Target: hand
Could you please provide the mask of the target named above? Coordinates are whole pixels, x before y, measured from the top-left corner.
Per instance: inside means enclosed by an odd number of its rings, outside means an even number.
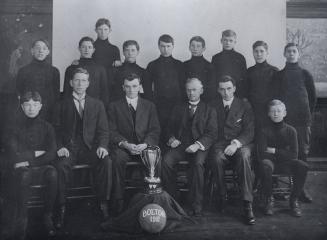
[[[57,155],[60,157],[69,157],[70,154],[68,149],[63,147],[64,148],[60,148],[57,152]]]
[[[113,62],[113,66],[116,67],[118,67],[122,65],[121,61],[117,60]]]
[[[79,60],[75,59],[75,61],[74,59],[71,65],[79,65]]]
[[[25,162],[20,162],[15,164],[14,166],[15,170],[16,168],[25,167],[29,166],[29,164],[26,160]]]
[[[133,155],[138,155],[139,153],[137,149],[137,145],[126,142],[124,142],[120,145],[127,150]]]
[[[97,156],[101,159],[105,158],[109,153],[108,152],[105,148],[101,147],[98,147],[98,149],[96,151]]]
[[[190,153],[194,153],[198,151],[200,147],[199,144],[195,143],[186,148],[185,152]]]
[[[46,152],[42,150],[40,151],[35,151],[35,157],[37,157],[41,156],[46,153]]]
[[[167,145],[170,146],[171,148],[175,148],[178,147],[181,143],[182,142],[178,140],[174,137],[172,137],[168,140]]]
[[[267,147],[265,152],[267,153],[274,154],[275,154],[276,150],[276,149],[271,147]]]
[[[145,143],[141,144],[136,145],[136,149],[139,153],[140,155],[142,151],[147,148],[147,144]]]
[[[224,153],[225,154],[228,156],[231,156],[235,154],[233,153],[235,153],[237,149],[237,145],[232,143],[232,144],[229,145],[225,148]]]

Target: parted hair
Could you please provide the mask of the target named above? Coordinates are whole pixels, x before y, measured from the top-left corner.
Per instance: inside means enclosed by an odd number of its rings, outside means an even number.
[[[82,43],[86,41],[88,41],[92,43],[92,44],[94,48],[94,42],[93,38],[92,38],[88,36],[84,36],[86,37],[82,37],[79,42],[79,47],[81,47]]]
[[[168,43],[172,43],[174,46],[174,40],[172,36],[171,38],[171,36],[167,34],[164,34],[160,36],[158,40],[158,45],[160,44],[160,40],[162,42]]]
[[[252,46],[252,48],[253,50],[259,46],[261,46],[265,48],[267,52],[268,50],[268,44],[266,42],[259,40],[255,42]]]
[[[95,25],[95,28],[97,28],[103,25],[107,25],[110,29],[111,28],[111,24],[109,20],[110,19],[103,18],[99,18],[101,19],[98,19]]]
[[[72,76],[72,80],[74,78],[75,74],[80,73],[81,73],[85,74],[89,76],[89,71],[88,73],[87,69],[81,67],[77,67],[79,68],[74,69],[71,76]]]
[[[202,42],[201,43],[203,48],[204,46],[205,48],[205,40],[200,36],[195,36],[191,38],[189,43],[190,45],[192,41]]]
[[[27,102],[31,100],[32,99],[33,101],[42,103],[42,99],[40,94],[36,91],[28,91],[24,93],[20,96],[20,104],[24,104],[22,103]]]
[[[139,51],[140,48],[138,42],[134,40],[128,40],[124,42],[123,45],[123,49],[124,51],[126,47],[127,49],[127,47],[133,45],[137,47],[135,48]]]
[[[219,86],[219,83],[221,83],[230,82],[228,81],[232,82],[233,86],[236,86],[236,82],[235,82],[234,78],[230,77],[232,76],[226,75],[224,75],[218,79],[217,82]]]

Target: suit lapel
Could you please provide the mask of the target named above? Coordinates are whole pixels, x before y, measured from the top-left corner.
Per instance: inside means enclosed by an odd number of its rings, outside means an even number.
[[[85,132],[84,129],[88,126],[89,118],[89,111],[90,105],[89,107],[90,103],[89,100],[90,100],[88,95],[86,95],[85,98],[84,108],[83,117],[83,132]]]
[[[138,124],[141,120],[142,122],[142,116],[143,116],[145,111],[143,99],[139,97],[138,100],[136,112],[135,123],[134,122],[135,126],[135,130],[137,127],[137,122]]]
[[[132,115],[131,113],[126,99],[125,98],[121,100],[122,112],[128,120],[129,124],[130,123],[132,127],[132,129],[134,125]]]
[[[195,111],[193,120],[192,124],[192,128],[194,128],[195,127],[195,123],[201,120],[200,117],[204,115],[202,113],[204,110],[204,103],[201,101],[200,101],[197,106],[196,111]]]
[[[181,113],[180,117],[182,118],[180,122],[178,118],[177,121],[178,122],[179,122],[178,135],[180,137],[182,133],[183,127],[186,126],[189,114],[188,103],[186,103],[185,105],[184,103]]]
[[[227,119],[225,120],[229,122],[230,121],[231,121],[236,114],[239,110],[240,105],[239,98],[238,100],[235,96],[234,99],[230,107],[229,113]]]

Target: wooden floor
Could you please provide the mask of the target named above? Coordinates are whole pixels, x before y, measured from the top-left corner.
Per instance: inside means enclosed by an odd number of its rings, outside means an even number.
[[[100,217],[94,201],[75,201],[70,204],[65,228],[54,239],[66,240],[77,239],[163,239],[168,240],[181,239],[195,239],[199,240],[212,239],[307,239],[327,239],[327,171],[310,171],[306,187],[314,199],[314,202],[310,204],[302,204],[303,214],[302,218],[295,218],[290,215],[287,201],[282,201],[276,202],[276,212],[274,216],[270,217],[264,216],[257,203],[255,207],[255,213],[257,220],[256,225],[252,226],[244,225],[238,213],[240,209],[237,203],[230,202],[225,213],[223,215],[217,212],[213,206],[206,208],[203,217],[195,219],[196,224],[183,225],[177,228],[172,232],[165,232],[158,235],[138,234],[140,235],[130,235],[122,233],[108,232],[103,232],[100,228]],[[46,239],[42,230],[43,229],[37,209],[30,210],[31,219],[28,229],[28,239]]]

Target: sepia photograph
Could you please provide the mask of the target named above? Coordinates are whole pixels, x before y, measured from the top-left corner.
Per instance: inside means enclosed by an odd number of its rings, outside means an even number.
[[[74,0],[0,0],[0,240],[107,240],[185,239],[192,240],[226,239],[245,240],[327,240],[327,0]]]

